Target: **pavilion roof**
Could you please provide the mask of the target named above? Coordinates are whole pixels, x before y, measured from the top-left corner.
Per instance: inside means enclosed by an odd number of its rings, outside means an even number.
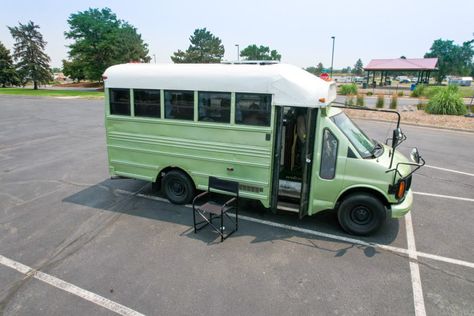
[[[409,70],[413,71],[430,70],[437,70],[436,66],[439,58],[416,58],[406,59],[398,58],[396,59],[372,59],[366,67],[364,67],[364,70],[369,71],[374,71],[397,70],[403,71]]]

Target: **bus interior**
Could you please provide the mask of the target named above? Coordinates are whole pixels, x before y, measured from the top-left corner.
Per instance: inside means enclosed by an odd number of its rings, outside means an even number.
[[[278,180],[277,209],[296,212],[300,212],[305,206],[304,199],[309,187],[309,183],[310,169],[312,157],[312,143],[314,143],[314,124],[315,120],[314,116],[315,110],[302,107],[281,107],[279,115],[280,119],[277,128],[277,158],[279,162],[276,175]]]

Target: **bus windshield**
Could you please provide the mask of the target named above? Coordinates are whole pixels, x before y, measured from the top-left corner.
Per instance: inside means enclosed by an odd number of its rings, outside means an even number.
[[[354,146],[363,158],[368,158],[373,157],[373,153],[375,149],[376,145],[345,113],[342,112],[330,118],[336,125],[346,136]]]

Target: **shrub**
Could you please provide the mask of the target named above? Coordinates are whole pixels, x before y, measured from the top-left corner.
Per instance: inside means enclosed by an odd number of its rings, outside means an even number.
[[[421,84],[420,84],[415,87],[415,89],[411,92],[410,96],[413,97],[420,97],[425,96],[426,90],[426,86]]]
[[[466,114],[467,110],[463,100],[459,92],[458,87],[454,86],[449,86],[444,89],[440,89],[429,101],[427,106],[425,107],[425,111],[431,114],[463,115]]]
[[[419,110],[423,110],[425,109],[425,105],[422,101],[421,99],[417,105],[417,109]]]
[[[345,105],[350,106],[354,106],[354,101],[352,96],[349,96],[346,98]]]
[[[359,106],[364,106],[364,96],[361,94],[357,94],[356,99],[356,105]]]
[[[376,106],[378,108],[383,108],[384,106],[385,101],[384,96],[383,94],[379,94],[377,95]]]
[[[390,109],[397,109],[398,102],[398,98],[397,94],[393,94],[390,102]]]
[[[448,88],[446,87],[434,86],[436,87],[430,87],[426,89],[424,95],[422,95],[428,98],[432,98],[435,95],[441,91],[445,90]],[[458,87],[456,86],[452,86],[454,90],[458,91]]]
[[[400,97],[403,97],[404,96],[404,92],[402,91],[400,91],[396,94]]]
[[[369,91],[365,94],[368,96],[372,96],[373,94],[373,92]]]
[[[355,84],[345,84],[340,86],[340,94],[345,95],[356,95],[358,91],[357,85]]]

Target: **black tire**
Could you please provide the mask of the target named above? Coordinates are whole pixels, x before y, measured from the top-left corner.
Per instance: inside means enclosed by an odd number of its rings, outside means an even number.
[[[194,184],[190,178],[186,174],[178,170],[174,170],[167,173],[166,174],[163,179],[163,191],[166,197],[171,203],[176,204],[186,204],[191,202],[194,196],[195,192]]]
[[[385,223],[386,217],[386,209],[383,203],[379,199],[372,195],[365,193],[359,193],[350,195],[343,200],[339,207],[337,212],[339,224],[348,233],[356,235],[368,235],[376,231]]]

